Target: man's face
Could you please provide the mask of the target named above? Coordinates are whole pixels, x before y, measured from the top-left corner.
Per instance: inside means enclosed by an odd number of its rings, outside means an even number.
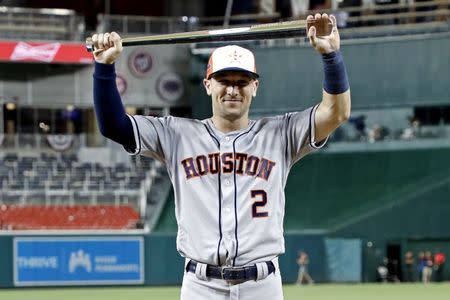
[[[252,97],[256,96],[256,92],[260,81],[254,79],[248,74],[244,72],[234,71],[225,72],[215,75],[210,79],[205,79],[204,84],[207,94],[212,97],[213,115],[232,121],[244,117],[248,117],[249,108],[251,103]]]

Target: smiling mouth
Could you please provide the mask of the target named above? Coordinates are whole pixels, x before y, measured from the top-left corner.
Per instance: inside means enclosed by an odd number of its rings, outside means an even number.
[[[242,100],[240,99],[224,99],[223,102],[242,102]]]

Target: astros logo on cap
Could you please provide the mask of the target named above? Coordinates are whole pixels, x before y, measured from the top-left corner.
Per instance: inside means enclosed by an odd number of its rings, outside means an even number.
[[[225,71],[244,71],[250,73],[253,77],[258,78],[259,76],[256,72],[255,57],[251,51],[242,47],[234,45],[228,46],[220,47],[214,50],[209,59],[207,67],[206,78],[209,79],[215,73]]]

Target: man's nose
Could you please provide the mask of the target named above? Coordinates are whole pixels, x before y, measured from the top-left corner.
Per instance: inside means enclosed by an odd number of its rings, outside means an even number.
[[[230,84],[227,88],[226,90],[227,94],[232,95],[237,95],[238,93],[238,87],[236,85]]]

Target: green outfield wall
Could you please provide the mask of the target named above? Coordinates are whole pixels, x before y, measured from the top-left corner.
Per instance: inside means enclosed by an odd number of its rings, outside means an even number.
[[[309,271],[315,282],[372,282],[377,280],[376,269],[382,262],[384,257],[388,256],[387,247],[393,244],[398,244],[402,253],[398,258],[401,267],[404,271],[402,262],[404,258],[404,252],[412,250],[416,258],[419,251],[430,251],[434,254],[439,251],[450,254],[450,239],[422,239],[418,238],[377,240],[373,239],[338,238],[328,237],[322,234],[306,234],[286,233],[285,238],[286,252],[279,259],[283,283],[293,283],[297,280],[298,268],[296,261],[299,251],[306,251],[310,259]],[[176,251],[175,234],[153,234],[144,236],[144,271],[143,282],[137,285],[181,285],[183,274],[184,260]],[[14,278],[14,262],[13,243],[15,236],[20,238],[24,236],[1,235],[0,240],[1,253],[0,260],[1,267],[0,278],[0,288],[8,288],[17,287]],[[73,238],[73,234],[69,236],[40,235],[32,239],[43,238],[50,241],[61,239]],[[65,284],[48,284],[44,286],[83,286],[92,285],[91,283]],[[98,239],[98,236],[82,235],[75,238],[85,239]],[[450,271],[448,267],[444,271],[444,280],[450,280]],[[124,238],[123,234],[119,236],[110,235],[106,238]],[[124,282],[118,281],[112,285],[130,285]],[[101,286],[105,284],[98,283],[93,285]],[[418,274],[415,274],[415,279],[418,280]],[[400,279],[402,275],[400,270]]]
[[[176,251],[175,234],[121,235],[84,235],[76,236],[72,234],[67,236],[62,235],[45,235],[39,234],[38,236],[26,235],[0,235],[0,247],[1,251],[0,260],[1,269],[0,274],[0,287],[4,288],[17,286],[13,271],[18,259],[24,253],[15,255],[13,250],[15,237],[21,239],[25,238],[34,242],[41,240],[47,242],[77,240],[77,251],[82,250],[85,255],[90,255],[91,265],[90,272],[96,269],[97,260],[96,255],[100,253],[105,249],[96,249],[97,253],[87,250],[86,242],[94,240],[122,239],[124,240],[143,237],[144,281],[138,284],[151,285],[181,285],[184,269],[184,260]],[[359,282],[362,278],[362,250],[358,239],[348,240],[326,238],[320,234],[286,234],[286,253],[279,258],[281,273],[284,282],[296,282],[298,267],[296,263],[296,258],[299,251],[306,251],[310,257],[310,273],[317,282],[325,282],[330,280],[329,274],[342,274],[341,279]],[[65,284],[64,282],[48,283],[43,284],[44,286],[92,285],[91,281]],[[28,255],[29,257],[43,256],[37,250]],[[64,257],[60,257],[59,263],[61,268],[70,268],[63,263]],[[80,272],[81,276],[86,275],[82,267],[75,272]],[[127,284],[119,280],[112,284]],[[46,252],[43,257],[53,255],[49,252]],[[40,275],[35,272],[34,277],[39,279]],[[26,285],[31,286],[42,285],[41,283]],[[343,253],[338,260],[337,253]],[[103,285],[101,282],[93,285]],[[64,252],[63,248],[58,252]]]
[[[364,238],[400,238],[413,236],[436,237],[448,237],[449,233],[447,229],[450,225],[450,219],[446,218],[450,213],[449,197],[450,193],[450,148],[441,149],[413,149],[336,153],[332,153],[324,151],[308,156],[299,162],[291,171],[286,188],[286,209],[285,226],[286,230],[322,229],[340,236]]]

